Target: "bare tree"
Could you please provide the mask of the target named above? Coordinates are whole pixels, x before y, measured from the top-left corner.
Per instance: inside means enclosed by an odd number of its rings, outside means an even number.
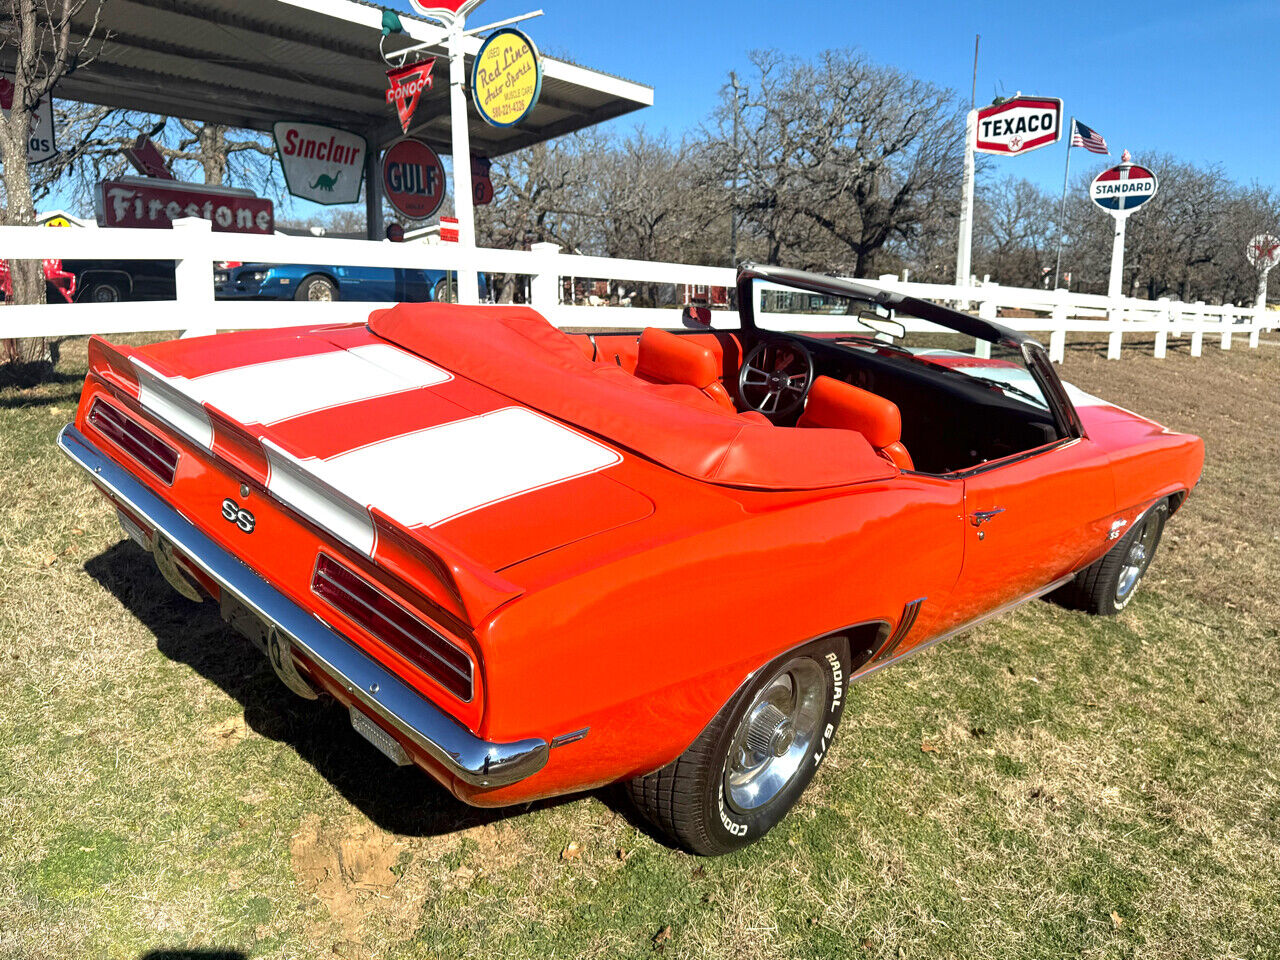
[[[1055,251],[1057,209],[1052,197],[1027,180],[1008,177],[1002,180],[981,186],[976,196],[974,252],[975,271],[979,274],[988,274],[998,283],[1014,286],[1033,287],[1042,284],[1045,267],[1051,267]]]
[[[34,222],[35,213],[27,154],[35,109],[43,98],[50,95],[57,80],[75,65],[95,33],[101,9],[101,0],[4,0],[0,7],[0,22],[6,27],[0,42],[0,53],[7,62],[12,57],[11,105],[8,117],[0,116],[0,162],[3,166],[5,202],[3,222],[8,225],[26,225]],[[12,303],[41,305],[47,301],[42,262],[37,260],[9,261]],[[5,359],[19,363],[55,361],[54,351],[46,340],[8,341],[3,348]],[[81,39],[72,39],[72,19],[88,8],[94,12],[90,28],[77,27]]]
[[[953,93],[895,69],[874,64],[858,51],[825,51],[814,63],[801,62],[769,52],[751,54],[757,77],[746,88],[738,149],[733,148],[733,96],[727,93],[707,135],[720,161],[717,174],[723,182],[742,182],[737,205],[749,227],[764,240],[768,260],[863,275],[874,271],[874,257],[890,242],[910,240],[926,216],[926,206],[958,191],[964,130],[963,113]]]
[[[46,196],[59,187],[83,199],[78,214],[89,215],[88,203],[98,182],[127,173],[130,168],[124,153],[140,135],[152,139],[181,180],[201,180],[208,185],[244,185],[263,193],[278,193],[279,186],[274,167],[275,148],[268,135],[185,119],[173,118],[85,103],[60,101],[55,104],[55,114],[64,146],[57,156],[37,168],[33,187],[36,198]]]

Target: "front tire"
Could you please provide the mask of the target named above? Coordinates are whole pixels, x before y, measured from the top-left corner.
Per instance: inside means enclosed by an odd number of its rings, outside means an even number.
[[[849,649],[845,639],[836,637],[817,642],[772,662],[741,689],[679,758],[661,769],[626,785],[633,801],[646,819],[675,843],[695,854],[714,856],[732,852],[759,839],[780,822],[806,788],[829,749],[844,709]]]
[[[320,275],[313,275],[305,278],[298,288],[295,294],[295,300],[314,302],[334,302],[341,299],[337,285],[328,278]]]
[[[119,284],[108,281],[94,281],[83,299],[96,303],[111,303],[124,301],[125,297],[123,290]]]
[[[1130,603],[1154,557],[1169,511],[1168,502],[1162,501],[1148,510],[1106,555],[1077,574],[1074,580],[1062,589],[1060,598],[1066,605],[1097,615],[1117,615]]]

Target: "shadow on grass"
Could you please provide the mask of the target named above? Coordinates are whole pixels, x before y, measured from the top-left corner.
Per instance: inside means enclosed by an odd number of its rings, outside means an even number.
[[[139,960],[247,960],[247,955],[241,951],[233,949],[208,948],[198,949],[163,949],[153,950],[141,955]]]
[[[404,835],[423,836],[442,835],[576,799],[569,796],[503,809],[480,809],[463,804],[416,767],[396,767],[352,729],[347,712],[325,696],[313,703],[294,696],[279,682],[264,655],[223,621],[213,603],[195,604],[178,596],[162,577],[149,556],[127,539],[85,562],[85,570],[113,595],[156,636],[158,651],[172,660],[186,664],[243,705],[247,726],[262,736],[289,745],[381,829]],[[615,790],[600,793],[601,800],[629,819],[633,814],[616,806],[622,798]]]

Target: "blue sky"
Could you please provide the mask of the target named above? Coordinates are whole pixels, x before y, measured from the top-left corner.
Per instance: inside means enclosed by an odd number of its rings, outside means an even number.
[[[596,0],[487,0],[468,19],[475,26],[543,7],[547,14],[524,25],[542,50],[655,87],[655,106],[617,122],[678,133],[695,127],[713,107],[731,69],[746,73],[748,51],[767,47],[804,57],[826,48],[856,46],[881,61],[969,95],[975,32],[982,35],[977,90],[979,106],[1016,91],[1063,98],[1064,109],[1103,134],[1117,163],[1121,149],[1129,148],[1137,161],[1153,149],[1201,164],[1221,164],[1233,179],[1280,188],[1280,0],[1186,0],[1050,3],[961,0],[883,3],[808,0],[717,2],[710,0],[652,0],[646,3],[600,2]],[[1061,190],[1064,142],[1020,157],[993,158],[992,174],[1023,176],[1050,190]],[[1102,169],[1106,159],[1075,149],[1072,170]]]

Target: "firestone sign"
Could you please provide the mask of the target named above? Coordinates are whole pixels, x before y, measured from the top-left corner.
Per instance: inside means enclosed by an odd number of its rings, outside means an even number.
[[[290,193],[301,198],[327,205],[353,203],[359,199],[368,144],[363,137],[331,127],[306,123],[280,122],[274,125],[275,142]]]
[[[100,182],[95,199],[99,224],[106,227],[171,228],[173,220],[188,217],[210,220],[214,231],[268,234],[274,233],[273,203],[246,190],[209,187],[162,181],[148,181],[143,177]]]
[[[1022,154],[1057,142],[1061,136],[1062,103],[1061,99],[1018,96],[978,111],[977,134],[975,148],[977,152],[1006,155]]]

